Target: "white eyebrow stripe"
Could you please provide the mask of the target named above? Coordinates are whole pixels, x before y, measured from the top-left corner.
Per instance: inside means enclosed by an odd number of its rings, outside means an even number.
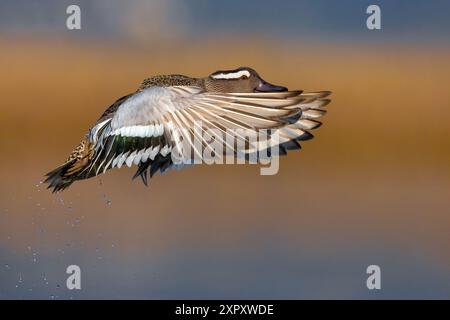
[[[250,77],[250,72],[246,70],[241,70],[241,71],[230,73],[224,73],[214,74],[210,76],[214,79],[238,79],[245,75],[245,76]]]

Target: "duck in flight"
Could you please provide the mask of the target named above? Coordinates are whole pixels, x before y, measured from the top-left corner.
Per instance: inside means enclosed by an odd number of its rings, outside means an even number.
[[[224,155],[250,154],[261,150],[261,144],[242,135],[236,134],[234,138],[244,142],[230,145],[227,139],[231,132],[244,129],[251,132],[266,130],[271,133],[277,132],[278,137],[276,144],[279,154],[284,155],[287,151],[300,148],[299,141],[310,140],[313,136],[308,131],[316,128],[322,124],[317,120],[327,112],[323,109],[329,102],[330,91],[305,93],[299,90],[290,91],[285,87],[271,84],[262,79],[255,70],[248,67],[242,67],[234,70],[217,71],[206,77],[196,78],[180,75],[167,75],[155,76],[145,79],[136,91],[117,100],[103,113],[63,164],[47,174],[45,181],[54,192],[63,190],[71,185],[74,181],[90,178],[104,173],[108,170],[116,167],[137,165],[137,171],[133,178],[140,177],[147,186],[148,173],[152,176],[159,171],[163,172],[174,166],[173,155],[177,149],[181,154],[185,154],[187,148],[180,148],[180,141],[187,143],[195,151],[188,154],[199,153],[198,146],[188,142],[195,138],[201,139],[201,147],[208,147],[202,134],[211,128],[223,134],[224,138],[216,138],[224,146],[222,151]],[[200,123],[200,130],[194,130],[196,123]],[[175,132],[180,132],[175,140]]]

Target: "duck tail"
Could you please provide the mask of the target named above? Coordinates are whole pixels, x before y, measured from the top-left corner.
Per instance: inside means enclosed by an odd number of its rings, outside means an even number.
[[[70,186],[74,181],[87,178],[89,176],[85,173],[90,166],[94,151],[91,144],[87,138],[84,138],[81,142],[73,151],[66,162],[62,165],[46,174],[46,178],[44,182],[49,184],[47,188],[53,188],[53,193],[64,190]]]
[[[49,184],[47,188],[53,188],[54,193],[65,189],[71,185],[76,179],[74,175],[67,174],[76,162],[74,159],[60,166],[46,174],[45,183]]]

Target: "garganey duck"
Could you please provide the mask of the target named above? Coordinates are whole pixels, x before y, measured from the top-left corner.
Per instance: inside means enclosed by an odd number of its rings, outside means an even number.
[[[179,146],[181,141],[187,142],[195,154],[199,154],[199,146],[192,143],[192,138],[200,138],[200,148],[207,148],[206,137],[201,134],[213,129],[225,135],[225,139],[214,137],[223,147],[222,154],[236,156],[240,151],[247,155],[262,149],[261,145],[245,136],[235,134],[236,140],[243,140],[239,147],[235,147],[234,139],[231,146],[228,139],[229,131],[243,129],[253,132],[265,129],[269,134],[278,133],[277,148],[280,154],[286,154],[286,150],[300,149],[299,141],[307,140],[314,137],[307,131],[318,127],[321,123],[315,119],[324,115],[326,111],[321,109],[331,101],[325,98],[331,93],[327,91],[304,93],[300,90],[290,91],[284,87],[271,84],[262,79],[254,69],[242,67],[234,70],[218,71],[206,77],[194,78],[182,75],[169,75],[155,76],[144,80],[136,92],[127,95],[114,102],[102,115],[70,155],[65,163],[47,174],[46,181],[55,193],[68,187],[75,181],[94,177],[116,167],[137,165],[138,169],[133,178],[140,176],[147,186],[147,173],[149,169],[151,178],[158,170],[162,172],[175,165],[172,157],[176,148],[183,155],[187,151]],[[174,132],[180,132],[176,140]],[[195,130],[197,121],[201,125]]]

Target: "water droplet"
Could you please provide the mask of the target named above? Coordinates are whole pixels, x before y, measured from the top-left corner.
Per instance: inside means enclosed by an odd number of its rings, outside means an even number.
[[[112,201],[106,194],[102,194],[102,197],[105,202],[107,205],[107,206],[111,206],[112,205]]]
[[[6,269],[9,269],[10,268],[9,264],[6,264],[4,265]]]

